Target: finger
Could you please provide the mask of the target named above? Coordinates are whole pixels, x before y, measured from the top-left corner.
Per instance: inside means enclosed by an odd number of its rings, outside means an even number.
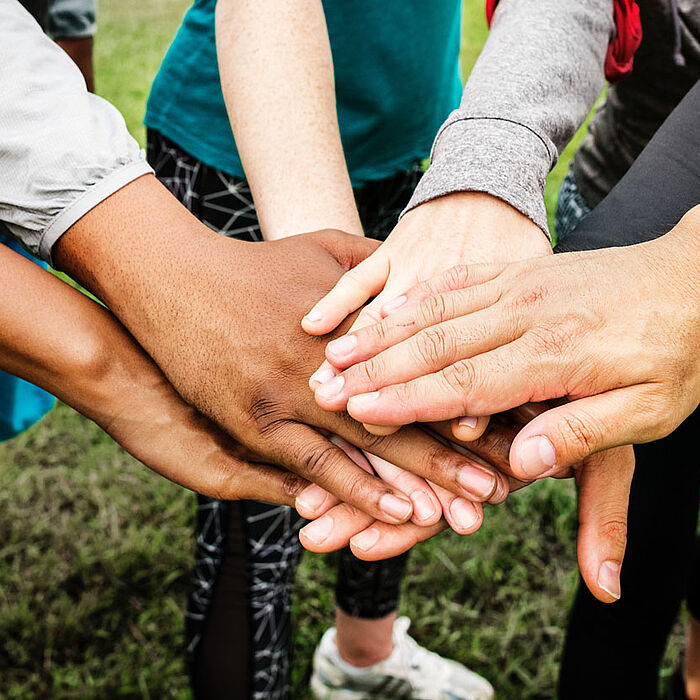
[[[509,461],[511,444],[517,433],[513,427],[497,420],[491,422],[484,433],[473,441],[461,441],[453,436],[451,422],[430,423],[430,428],[442,436],[453,446],[460,446],[483,460],[491,467],[510,475],[510,466]]]
[[[386,302],[381,309],[382,316],[387,316],[429,298],[446,292],[464,289],[478,285],[491,280],[498,276],[506,266],[502,264],[475,264],[473,265],[457,265],[430,279],[419,283],[403,294]]]
[[[454,438],[463,442],[471,442],[481,437],[488,427],[490,416],[462,416],[451,421],[452,434]]]
[[[390,435],[398,431],[402,426],[381,426],[370,424],[363,424],[364,428],[373,435],[379,436]]]
[[[431,422],[447,420],[464,415],[489,415],[508,410],[527,402],[544,398],[541,394],[545,389],[538,376],[550,372],[556,378],[556,367],[541,366],[541,359],[531,353],[526,343],[520,339],[506,345],[465,360],[461,360],[437,372],[419,377],[406,382],[383,387],[376,391],[351,396],[347,402],[347,413],[360,422],[381,425],[404,425],[414,422]],[[357,369],[353,367],[344,374]],[[318,403],[319,389],[316,393]]]
[[[333,366],[342,369],[375,356],[380,352],[412,337],[424,330],[445,322],[456,320],[495,305],[500,297],[500,287],[494,283],[473,288],[429,297],[419,304],[396,313],[389,318],[358,328],[354,326],[347,334],[328,343],[326,350],[326,357]],[[498,319],[501,326],[504,320]]]
[[[298,534],[302,544],[307,550],[319,553],[325,553],[337,550],[347,546],[354,535],[368,528],[378,521],[354,507],[344,503],[335,506],[322,516],[303,527]]]
[[[350,314],[372,297],[379,293],[385,284],[389,273],[389,261],[385,254],[380,249],[368,258],[344,274],[331,291],[312,308],[302,320],[302,328],[311,335],[322,335],[331,331],[338,325]]]
[[[579,511],[578,560],[582,576],[592,594],[600,601],[608,603],[619,599],[621,594],[620,575],[626,545],[627,517],[630,486],[634,470],[634,454],[630,445],[603,452],[588,458],[577,473]]]
[[[295,507],[301,516],[307,519],[315,519],[339,503],[338,499],[327,491],[316,484],[311,484],[296,498]],[[371,474],[372,467],[362,452],[339,436],[331,435],[328,439],[335,444],[358,466]]]
[[[353,365],[340,374],[315,387],[315,400],[324,410],[344,410],[349,398],[357,394],[363,394],[430,375],[471,358],[504,346],[517,337],[517,330],[497,314],[493,308],[476,312],[471,316],[425,328],[410,338],[383,351],[374,357]]]
[[[296,498],[310,484],[307,480],[293,473],[266,464],[240,461],[232,457],[226,457],[210,468],[206,474],[197,479],[191,479],[183,474],[160,472],[166,477],[201,494],[220,500],[259,500],[284,505],[293,506]]]
[[[474,501],[488,501],[498,491],[498,475],[494,469],[479,462],[476,458],[444,444],[434,436],[429,435],[419,428],[410,426],[403,428],[393,435],[378,437],[372,436],[363,429],[361,425],[349,420],[348,425],[341,429],[337,429],[345,438],[364,450],[380,457],[418,476],[438,484],[452,492]]]
[[[275,427],[275,432],[268,435],[268,442],[260,447],[268,459],[293,471],[328,491],[340,500],[356,506],[377,519],[394,523],[404,522],[412,517],[412,503],[407,496],[359,467],[339,448],[312,428],[305,425],[292,422],[283,422]]]
[[[458,496],[435,484],[432,484],[435,493],[440,502],[445,519],[452,529],[459,534],[464,535],[472,534],[480,528],[483,522],[483,509],[482,505]]]
[[[413,523],[424,526],[433,525],[439,521],[442,515],[441,505],[434,491],[425,480],[371,453],[365,453],[377,474],[387,483],[391,484],[410,497],[413,505]]]
[[[421,527],[412,522],[396,527],[386,527],[386,523],[377,522],[367,529],[351,538],[350,545],[352,553],[359,559],[369,561],[375,561],[397,556],[409,550],[416,544],[430,538],[446,529],[447,525],[443,520],[429,527]]]
[[[534,419],[521,430],[515,439],[511,448],[511,467],[516,477],[531,479],[549,475],[554,470],[573,465],[590,455],[605,449],[634,442],[641,428],[648,419],[648,412],[642,408],[651,404],[643,396],[644,387],[626,387],[594,396],[576,400],[548,410]]]

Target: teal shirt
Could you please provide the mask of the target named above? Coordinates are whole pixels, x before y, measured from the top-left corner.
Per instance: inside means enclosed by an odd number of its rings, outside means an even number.
[[[450,112],[459,105],[462,90],[458,67],[461,21],[461,0],[323,0],[333,57],[339,125],[349,171],[354,186],[389,176],[406,169],[427,156],[437,131]],[[231,175],[243,177],[244,173],[235,145],[222,95],[216,54],[214,16],[216,0],[195,0],[164,60],[154,82],[148,102],[145,120],[147,127],[157,130],[202,162]]]

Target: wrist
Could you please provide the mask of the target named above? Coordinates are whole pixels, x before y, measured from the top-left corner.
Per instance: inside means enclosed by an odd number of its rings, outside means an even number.
[[[420,228],[429,227],[434,230],[442,230],[446,235],[462,237],[480,256],[473,262],[513,261],[552,253],[550,242],[540,227],[514,207],[495,196],[482,192],[459,192],[448,194],[421,204],[401,218]]]

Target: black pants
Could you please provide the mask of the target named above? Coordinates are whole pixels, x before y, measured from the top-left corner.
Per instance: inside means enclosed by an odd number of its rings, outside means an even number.
[[[670,436],[654,443],[634,447],[637,463],[630,496],[628,545],[621,576],[622,599],[614,604],[601,604],[580,583],[571,615],[560,671],[559,700],[644,700],[657,698],[659,666],[669,633],[683,599],[687,594],[690,611],[700,615],[700,563],[697,558],[696,534],[700,480],[700,460],[697,440],[699,424],[697,411]],[[640,243],[667,233],[687,210],[700,203],[700,82],[674,111],[626,175],[601,204],[565,239],[561,250],[582,250]]]
[[[297,533],[306,522],[289,507],[251,501],[227,502],[199,496],[198,505],[196,555],[193,582],[186,618],[186,637],[188,660],[195,697],[208,700],[281,700],[287,697],[290,677],[290,597],[294,574],[302,552]],[[159,179],[199,219],[220,234],[251,241],[263,240],[248,183],[205,165],[157,132],[148,132],[148,158]],[[381,618],[397,609],[400,584],[408,554],[379,562],[361,562],[347,548],[339,553],[335,602],[347,614],[368,619]],[[369,183],[356,191],[357,206],[366,235],[383,239],[395,224],[423,172],[418,163],[415,168],[386,179]]]

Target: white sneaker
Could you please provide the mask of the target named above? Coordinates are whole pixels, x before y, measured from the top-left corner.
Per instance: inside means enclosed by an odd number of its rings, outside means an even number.
[[[490,683],[458,662],[444,658],[420,646],[407,632],[410,625],[409,617],[401,617],[395,622],[393,634],[394,649],[388,658],[374,665],[363,668],[354,667],[341,658],[337,649],[335,627],[326,631],[315,651],[310,686],[316,700],[494,700],[494,691]]]

